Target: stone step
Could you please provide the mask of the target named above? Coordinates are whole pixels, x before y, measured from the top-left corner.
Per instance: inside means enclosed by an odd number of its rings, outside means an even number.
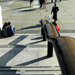
[[[54,74],[0,74],[1,75],[56,75]],[[63,74],[59,74],[57,75],[61,75]]]
[[[0,67],[0,75],[3,74],[11,74],[9,75],[14,74],[19,74],[32,75],[30,74],[35,75],[44,75],[42,74],[49,75],[47,74],[51,75],[50,74],[54,75],[57,74],[61,74],[60,67],[58,66],[34,66],[36,67],[30,66],[25,67],[23,66],[16,66],[14,67]]]
[[[5,67],[0,67],[0,70],[22,70],[20,69],[25,70],[60,70],[60,67],[58,66],[15,66],[7,67],[9,66]]]
[[[0,74],[1,75],[22,75],[20,74]]]
[[[6,74],[4,75],[9,74],[21,74],[21,71],[17,70],[0,70],[0,75],[2,74]]]
[[[27,75],[32,74],[32,75],[39,74],[37,75],[42,74],[46,74],[44,75],[49,74],[53,74],[51,75],[59,74],[57,75],[61,74],[60,70],[20,70],[22,71],[18,70],[19,71],[13,70],[0,70],[0,75],[2,74],[6,74],[4,75],[8,74],[12,75],[10,74],[29,74]]]

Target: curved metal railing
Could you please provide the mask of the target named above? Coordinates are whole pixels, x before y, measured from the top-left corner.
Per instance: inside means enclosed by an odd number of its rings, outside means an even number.
[[[57,29],[56,26],[55,26],[51,23],[49,23],[46,19],[42,19],[40,23],[41,23],[42,26],[41,31],[43,32],[41,32],[43,36],[43,40],[45,41],[46,39],[48,41],[47,54],[48,57],[52,57],[53,55],[53,46],[55,49],[56,55],[58,59],[60,67],[61,67],[62,74],[65,75],[74,75],[75,73],[75,39],[71,37],[65,36],[60,36],[60,34]]]

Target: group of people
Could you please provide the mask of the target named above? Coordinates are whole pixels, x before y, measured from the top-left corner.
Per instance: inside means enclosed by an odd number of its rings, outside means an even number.
[[[11,25],[11,22],[5,22],[2,29],[4,29],[6,26]]]
[[[11,22],[5,22],[2,28],[2,30],[4,34],[2,35],[5,36],[11,36],[15,34],[15,26],[13,26],[12,27]],[[4,35],[6,32],[7,34],[8,35]]]
[[[43,5],[43,8],[47,8],[46,7],[47,0],[38,0],[39,4],[40,4],[40,8],[42,8]],[[34,0],[30,0],[30,8],[32,3],[33,1]],[[53,0],[51,0],[51,3],[53,3]],[[58,0],[55,0],[55,4],[57,1]],[[61,0],[60,1],[61,3]]]
[[[57,0],[55,0],[54,6],[53,6],[50,14],[54,13],[53,14],[53,18],[54,20],[53,24],[57,26],[59,29],[60,32],[60,29],[57,25],[56,20],[57,22],[57,14],[59,10],[59,8],[56,4]],[[38,1],[40,5],[40,7],[41,9],[43,5],[43,8],[46,8],[46,4],[47,0],[40,0]],[[30,0],[30,6],[31,8],[31,4],[33,1],[34,0]],[[60,1],[61,1],[62,0],[60,0]]]
[[[53,12],[53,17],[55,23],[57,20],[57,12],[59,11],[59,7],[56,6],[56,0],[55,1],[53,8],[52,6],[51,15]],[[43,5],[43,8],[46,8],[46,4],[47,0],[40,0],[38,1],[40,5],[40,7],[41,9]],[[31,2],[32,4],[33,0],[30,0],[30,8],[31,6]]]
[[[6,31],[9,37],[10,36],[11,36],[15,34],[15,27],[11,25],[11,22],[5,22],[2,29],[3,31],[7,26],[8,28]],[[53,23],[56,27],[58,30],[59,33],[60,31],[59,25],[58,27],[56,22],[57,20],[57,12],[59,11],[59,7],[56,6],[56,3],[54,3],[54,7],[53,5],[50,15],[51,14],[53,13],[53,17],[54,21]],[[42,0],[39,0],[40,6],[41,9],[42,5],[42,4],[46,1]]]
[[[40,7],[41,9],[43,5],[43,8],[46,8],[46,4],[47,0],[40,0],[38,1],[40,5]],[[30,8],[31,6],[31,5],[33,1],[34,0],[30,0]]]

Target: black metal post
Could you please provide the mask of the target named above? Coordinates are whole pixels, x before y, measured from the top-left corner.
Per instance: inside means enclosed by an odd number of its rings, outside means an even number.
[[[48,43],[47,54],[48,57],[52,57],[53,55],[53,47],[52,43],[48,41]]]
[[[43,35],[43,27],[41,27],[41,35]]]
[[[42,29],[43,41],[46,41],[45,34],[43,28]]]

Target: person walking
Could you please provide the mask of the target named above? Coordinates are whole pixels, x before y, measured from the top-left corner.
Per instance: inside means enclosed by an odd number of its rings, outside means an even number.
[[[53,17],[55,23],[57,20],[57,12],[59,11],[59,7],[56,6],[56,4],[55,2],[53,8],[52,6],[51,15],[53,12]]]
[[[47,0],[43,0],[43,10],[45,8],[46,10],[46,6]]]
[[[40,0],[38,1],[40,5],[40,8],[42,8],[43,2],[43,0]]]

